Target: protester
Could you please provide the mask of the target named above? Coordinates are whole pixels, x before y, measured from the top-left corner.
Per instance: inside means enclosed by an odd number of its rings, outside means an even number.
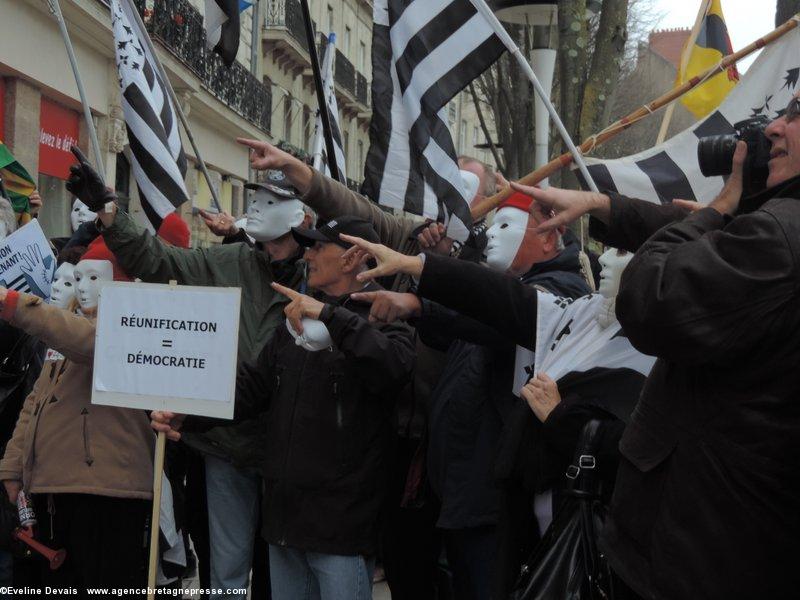
[[[37,218],[43,206],[43,202],[40,194],[38,190],[34,188],[34,190],[29,197],[30,214],[31,218]]]
[[[57,571],[50,570],[46,561],[40,561],[42,582],[46,586],[78,589],[82,595],[87,587],[127,588],[142,587],[146,582],[146,530],[151,508],[154,440],[145,411],[91,405],[91,391],[95,328],[92,320],[44,303],[40,298],[1,288],[0,292],[1,318],[45,342],[64,356],[47,363],[32,392],[27,398],[0,465],[0,475],[11,503],[16,503],[19,490],[36,497],[35,506],[39,517],[38,536],[48,544],[67,551],[67,560]],[[111,253],[95,244],[74,269],[81,313],[94,317],[100,281],[125,277],[110,261]]]
[[[266,447],[262,469],[265,485],[264,534],[270,545],[270,567],[274,600],[293,600],[310,594],[323,600],[338,598],[369,598],[379,529],[378,517],[388,483],[387,468],[392,441],[392,416],[396,395],[411,375],[413,359],[412,333],[404,324],[371,325],[366,318],[370,306],[349,300],[352,293],[366,288],[356,278],[364,268],[362,261],[344,257],[348,245],[338,235],[345,232],[378,240],[370,224],[361,218],[345,216],[313,230],[293,228],[293,236],[304,246],[312,297],[273,283],[273,287],[292,301],[285,309],[289,327],[300,337],[297,341],[288,327],[280,327],[255,361],[243,364],[237,380],[236,420],[258,417]],[[175,439],[182,419],[171,414],[153,412],[153,427]]]
[[[590,212],[593,232],[602,241],[637,251],[622,281],[616,312],[632,343],[642,351],[659,357],[619,447],[623,455],[603,547],[613,567],[638,594],[648,598],[787,598],[795,596],[800,577],[794,567],[800,524],[795,508],[800,500],[800,479],[794,449],[798,421],[796,413],[798,312],[796,307],[800,184],[800,102],[795,96],[781,116],[770,123],[764,132],[772,144],[766,190],[746,199],[747,210],[739,211],[746,146],[740,141],[734,156],[732,174],[721,194],[706,207],[670,224],[676,208],[652,206],[611,193],[596,194],[558,190],[528,190],[539,202],[559,213],[542,230]]]

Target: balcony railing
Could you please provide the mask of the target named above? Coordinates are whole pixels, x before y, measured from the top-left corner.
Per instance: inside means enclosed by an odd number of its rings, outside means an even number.
[[[354,97],[356,94],[356,72],[352,63],[346,58],[342,52],[337,49],[335,60],[335,82],[352,94]]]
[[[285,28],[290,35],[304,50],[308,51],[308,45],[301,6],[297,0],[270,0],[267,2],[266,19],[266,26],[269,28]]]
[[[159,0],[146,20],[146,25],[151,36],[159,41],[182,63],[199,78],[206,89],[235,112],[264,131],[269,131],[271,124],[271,89],[263,84],[237,60],[228,69],[217,54],[207,49],[202,15],[185,0]],[[138,9],[144,14],[145,0],[135,0]]]
[[[355,95],[358,101],[365,106],[370,107],[370,93],[369,84],[365,76],[360,73],[357,70],[355,74],[356,78],[355,82],[356,84]]]

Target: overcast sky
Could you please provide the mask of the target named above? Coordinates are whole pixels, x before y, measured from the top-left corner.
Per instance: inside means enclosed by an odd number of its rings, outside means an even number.
[[[760,0],[756,3],[752,0],[721,0],[722,7],[734,50],[737,50],[774,29],[775,5],[775,0]],[[656,28],[692,27],[700,4],[700,0],[653,0],[653,7],[657,14],[663,15]],[[739,64],[739,68],[742,72],[754,61],[755,54]]]

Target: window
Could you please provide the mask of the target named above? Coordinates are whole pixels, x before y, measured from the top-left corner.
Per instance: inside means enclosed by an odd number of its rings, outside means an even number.
[[[328,32],[333,32],[335,31],[334,22],[334,13],[333,8],[329,5],[327,6],[328,26]]]
[[[467,122],[464,120],[462,120],[461,123],[458,142],[462,152],[464,152],[466,148],[467,144]]]
[[[349,151],[349,132],[345,131],[343,134],[343,151],[345,158],[345,164],[347,165],[348,161]]]
[[[344,41],[343,52],[348,56],[350,55],[351,41],[351,28],[347,26],[345,28]]]
[[[473,126],[473,143],[472,141],[473,146],[477,146],[480,142],[480,136],[479,129],[476,125],[474,128]]]
[[[283,136],[284,140],[291,143],[292,109],[292,103],[293,103],[291,95],[287,94],[284,99],[284,129]]]
[[[451,126],[455,124],[457,118],[457,114],[456,103],[453,101],[451,101],[448,106],[448,119]]]
[[[364,144],[363,140],[358,140],[357,145],[357,160],[358,162],[356,166],[359,174],[363,172],[365,160],[364,151]]]
[[[362,73],[366,73],[366,45],[363,41],[359,42],[358,65],[358,70]]]

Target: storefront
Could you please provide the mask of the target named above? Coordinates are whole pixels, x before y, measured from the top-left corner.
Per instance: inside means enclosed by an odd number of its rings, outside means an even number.
[[[71,210],[71,196],[67,191],[65,185],[69,175],[69,167],[76,161],[69,148],[73,145],[78,145],[80,130],[80,116],[78,112],[67,108],[42,96],[40,110],[39,155],[39,163],[38,186],[44,202],[39,218],[41,224],[48,237],[70,236],[71,230],[69,214]]]

